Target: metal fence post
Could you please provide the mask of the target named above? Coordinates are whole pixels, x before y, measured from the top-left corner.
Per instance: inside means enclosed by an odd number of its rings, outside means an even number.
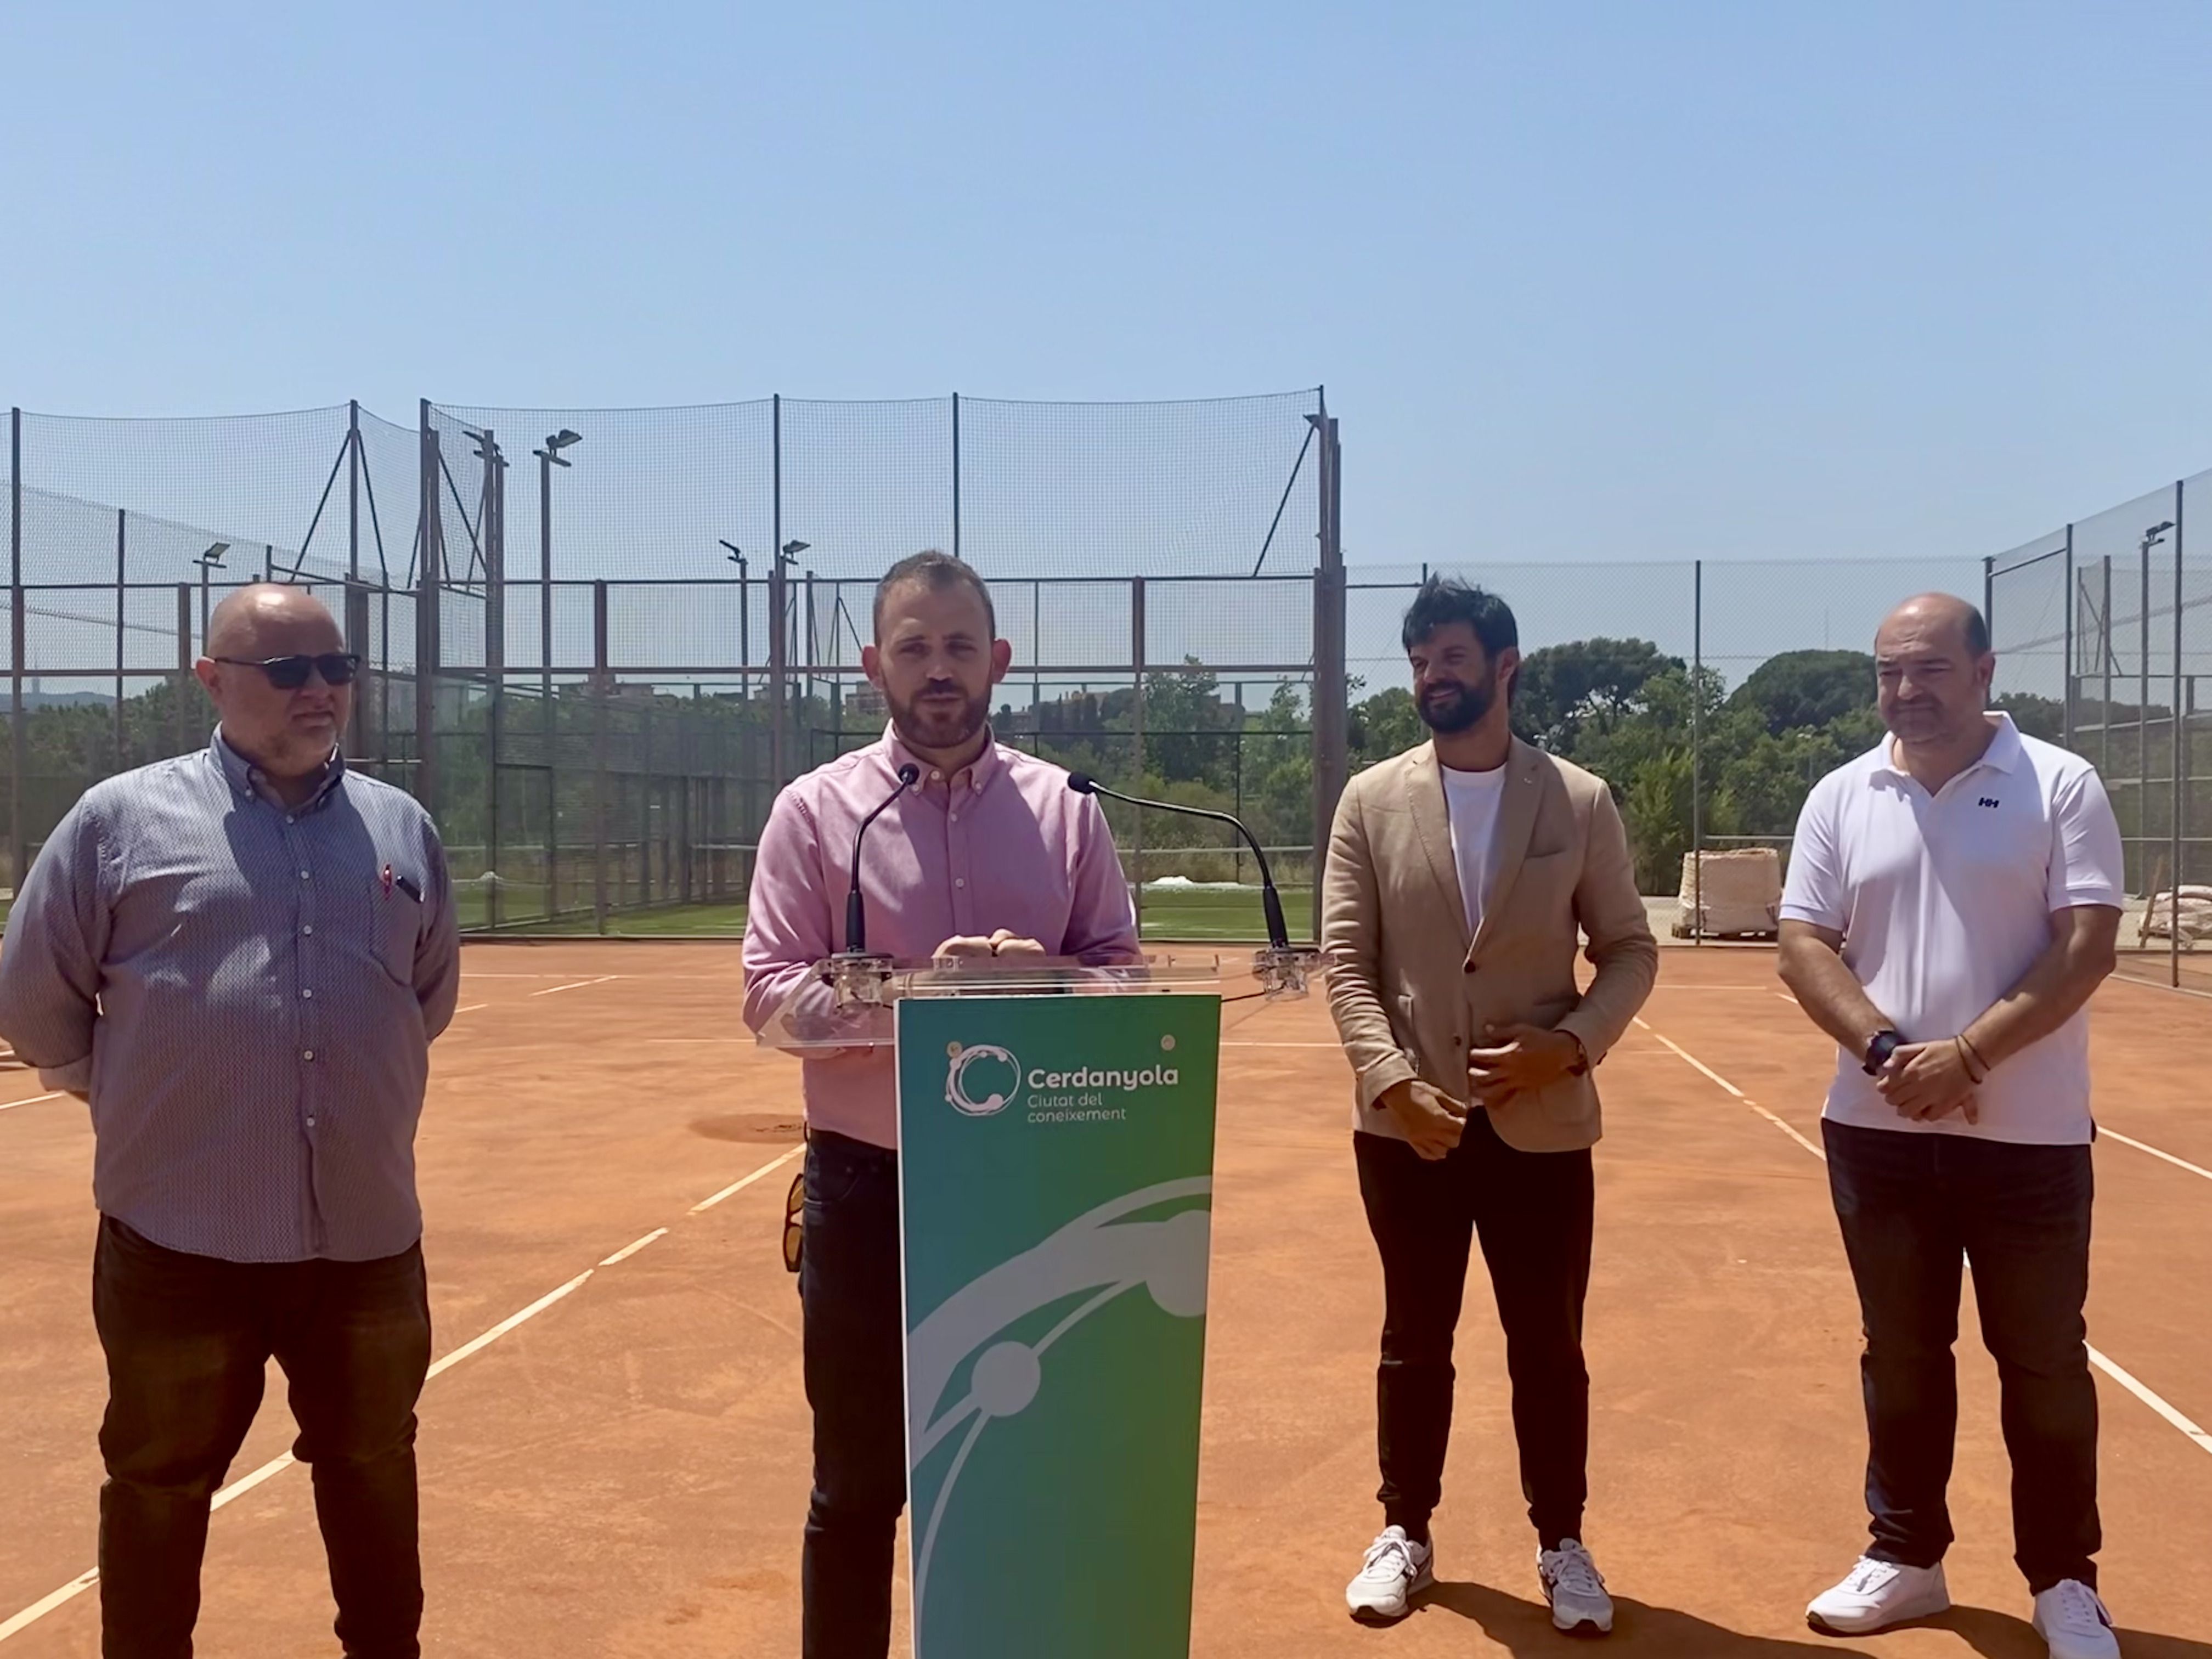
[[[117,770],[123,770],[129,765],[125,687],[125,675],[127,628],[127,509],[116,509],[116,631],[114,645],[114,682],[113,733]]]
[[[380,705],[386,694],[386,676],[379,673],[367,650],[368,629],[368,591],[357,581],[349,583],[344,591],[344,628],[348,651],[362,655],[362,672],[357,681],[347,742],[348,752],[358,757],[364,750],[368,699],[362,693],[373,692],[373,701]],[[187,633],[191,618],[185,617]],[[380,763],[387,757],[380,755]]]
[[[770,757],[773,793],[780,793],[787,780],[785,715],[787,696],[787,580],[786,576],[782,521],[781,419],[781,393],[771,396],[772,484],[771,495],[772,538],[769,601]]]
[[[349,402],[349,426],[347,441],[349,485],[349,579],[357,583],[360,574],[360,541],[359,537],[361,462],[360,405],[357,398]],[[349,644],[349,650],[358,650],[358,647]]]
[[[485,678],[487,692],[485,759],[485,869],[494,878],[486,889],[487,925],[495,930],[501,922],[501,879],[505,873],[501,851],[501,773],[503,747],[505,657],[504,618],[505,575],[505,479],[507,465],[492,428],[486,427],[482,436],[485,468],[483,524],[479,527],[485,567],[484,628]]]
[[[1341,456],[1337,419],[1327,415],[1324,396],[1315,416],[1321,438],[1316,472],[1319,520],[1319,557],[1315,576],[1311,742],[1314,794],[1311,839],[1311,934],[1318,939],[1322,927],[1322,884],[1328,846],[1336,808],[1348,775],[1348,686],[1346,657],[1346,580],[1342,556],[1340,498]]]
[[[951,505],[952,555],[956,559],[961,557],[961,460],[960,396],[956,392],[951,395]]]
[[[416,620],[415,795],[425,808],[435,817],[437,795],[435,682],[439,659],[439,610],[443,564],[443,541],[439,435],[431,421],[430,403],[425,398],[420,404],[419,448],[421,470],[420,532],[421,556],[417,574]]]
[[[190,725],[190,693],[193,681],[192,665],[194,661],[192,591],[189,583],[176,584],[175,738],[174,754],[185,755],[194,747]]]
[[[2076,722],[2076,698],[2075,645],[2076,595],[2073,524],[2066,526],[2063,553],[2063,656],[2062,739],[2064,748],[2074,749]]]
[[[2184,569],[2185,481],[2176,481],[2172,518],[2174,578],[2173,587],[2172,710],[2172,782],[2169,939],[2170,985],[2179,987],[2179,896],[2184,883],[2185,788],[2185,775],[2188,763],[2183,702],[2183,659],[2185,599]]]
[[[602,578],[592,583],[593,626],[593,664],[592,674],[593,763],[592,788],[594,916],[596,929],[602,935],[607,932],[609,907],[607,859],[607,829],[609,783],[607,582]]]
[[[1691,681],[1692,703],[1692,792],[1691,856],[1692,880],[1692,912],[1691,930],[1693,945],[1701,946],[1706,932],[1706,920],[1702,902],[1702,558],[1693,562],[1693,655]]]
[[[22,577],[22,410],[17,406],[10,410],[10,596],[11,606],[10,698],[9,891],[19,889],[26,870],[25,789],[27,736],[24,695],[24,672],[27,647],[27,605]]]
[[[1146,793],[1146,579],[1140,575],[1131,578],[1131,657],[1134,685],[1132,708],[1133,793]],[[1132,898],[1139,935],[1142,937],[1145,878],[1144,812],[1137,808],[1133,817],[1130,852],[1133,878]]]
[[[1996,639],[1996,621],[1994,605],[1995,592],[1995,559],[1993,556],[1985,556],[1983,560],[1983,610],[1984,623],[1992,641]]]

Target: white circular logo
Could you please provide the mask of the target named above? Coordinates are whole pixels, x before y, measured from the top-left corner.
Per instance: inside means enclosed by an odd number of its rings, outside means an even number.
[[[986,1044],[961,1047],[951,1056],[945,1094],[949,1103],[966,1116],[982,1117],[997,1114],[1011,1103],[1021,1084],[1021,1067],[1014,1055],[1004,1047]]]

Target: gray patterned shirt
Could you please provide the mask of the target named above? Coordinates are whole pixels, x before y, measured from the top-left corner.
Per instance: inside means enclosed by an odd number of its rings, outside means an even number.
[[[458,995],[458,933],[446,860],[432,819],[407,793],[334,763],[313,799],[288,808],[217,733],[208,750],[105,780],[84,793],[40,853],[9,915],[0,959],[0,1033],[55,1086],[88,1092],[95,1138],[94,1197],[99,1208],[162,1247],[235,1261],[363,1261],[400,1253],[421,1236],[412,1148],[427,1078],[428,1042],[449,1023]]]

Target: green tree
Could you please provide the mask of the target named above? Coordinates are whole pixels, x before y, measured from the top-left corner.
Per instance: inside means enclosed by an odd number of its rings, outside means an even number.
[[[1730,707],[1756,710],[1768,732],[1777,736],[1795,729],[1824,726],[1839,716],[1873,707],[1875,701],[1875,664],[1870,653],[1848,650],[1801,650],[1783,653],[1766,659],[1750,673],[1729,700]]]
[[[1599,637],[1539,649],[1529,653],[1521,665],[1514,694],[1513,724],[1523,738],[1562,757],[1573,757],[1586,730],[1602,732],[1642,711],[1644,690],[1656,674],[1684,668],[1680,659],[1664,655],[1652,641]]]

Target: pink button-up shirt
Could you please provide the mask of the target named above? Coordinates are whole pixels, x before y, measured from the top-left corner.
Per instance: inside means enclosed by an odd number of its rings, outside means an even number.
[[[912,760],[922,770],[920,782],[869,828],[860,860],[869,949],[900,958],[926,958],[951,936],[988,935],[1001,928],[1041,943],[1047,953],[1098,963],[1134,961],[1139,955],[1133,908],[1117,854],[1098,801],[1068,790],[1065,770],[993,740],[970,766],[948,779],[911,755],[888,728],[884,739],[800,777],[779,795],[761,837],[750,896],[743,951],[745,1021],[757,1032],[823,957],[844,948],[844,914],[855,830],[897,787],[896,768]],[[803,1061],[805,1116],[811,1126],[886,1148],[896,1146],[896,1066],[890,1049],[836,1052]]]

